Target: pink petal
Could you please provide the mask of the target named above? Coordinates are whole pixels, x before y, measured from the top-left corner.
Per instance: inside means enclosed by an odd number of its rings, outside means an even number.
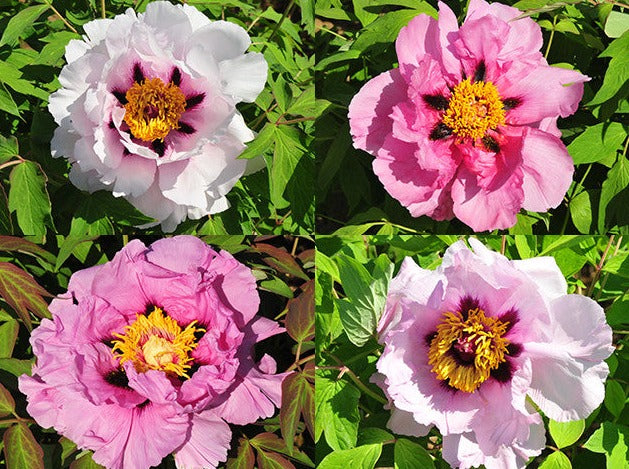
[[[366,83],[354,97],[349,106],[349,116],[350,129],[354,142],[354,146],[375,155],[382,145],[386,136],[391,132],[392,123],[388,117],[395,105],[407,98],[407,86],[398,70],[394,69],[379,75]]]
[[[516,224],[516,215],[522,206],[524,195],[522,187],[522,171],[515,163],[520,157],[514,150],[515,144],[508,144],[501,150],[505,153],[504,158],[511,167],[502,167],[489,182],[484,180],[465,166],[461,166],[452,187],[453,210],[456,217],[477,231],[482,231],[508,228]]]
[[[216,468],[219,463],[227,459],[227,452],[230,447],[231,438],[232,434],[229,426],[212,410],[194,414],[191,424],[191,431],[185,443],[175,451],[175,460],[177,467],[186,468]]]
[[[512,67],[502,79],[498,87],[500,94],[503,98],[516,98],[520,100],[520,104],[507,113],[507,123],[514,125],[534,123],[546,118],[559,116],[566,117],[576,112],[583,93],[583,83],[591,79],[576,71],[542,65],[536,67],[521,63],[519,67]]]
[[[548,133],[532,128],[526,128],[523,135],[522,159],[524,200],[523,209],[539,212],[543,212],[556,207],[561,203],[571,183],[574,170],[573,161],[562,141],[558,138]]]

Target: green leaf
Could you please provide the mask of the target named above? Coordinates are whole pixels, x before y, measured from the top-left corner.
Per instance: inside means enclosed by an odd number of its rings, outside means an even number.
[[[387,431],[383,429],[375,427],[368,427],[359,429],[358,438],[358,446],[363,445],[382,443],[394,440],[395,439],[393,435]]]
[[[6,138],[0,135],[0,164],[10,160],[15,156],[19,156],[19,150],[18,141],[15,136],[10,136]]]
[[[19,117],[20,113],[16,103],[4,84],[5,83],[0,82],[0,109],[14,116]]]
[[[311,35],[313,35],[315,30],[315,0],[301,0],[299,1],[301,16],[301,23],[306,27],[306,31]]]
[[[98,464],[94,461],[92,457],[93,453],[90,451],[78,458],[69,465],[70,469],[104,469],[104,467]]]
[[[375,336],[376,327],[384,309],[388,284],[388,277],[384,275],[377,279],[373,279],[364,266],[356,260],[346,255],[340,255],[337,259],[341,282],[347,298],[337,301],[341,320],[345,331],[350,341],[361,348],[370,338]]]
[[[567,148],[574,161],[575,165],[597,162],[604,159],[615,155],[617,150],[620,149],[623,142],[627,134],[622,124],[615,122],[610,123],[601,123],[588,128],[569,144]]]
[[[356,447],[352,449],[335,451],[327,455],[316,468],[320,469],[335,469],[344,468],[367,469],[373,469],[380,456],[382,449],[382,444],[373,444]]]
[[[608,422],[602,422],[600,428],[596,430],[583,446],[584,448],[597,453],[603,453],[606,455],[607,469],[620,469],[628,467],[627,460],[627,454],[629,439],[629,427]]]
[[[614,10],[612,10],[607,18],[604,30],[606,35],[611,38],[617,38],[621,36],[629,29],[629,15],[625,13]]]
[[[0,236],[0,251],[18,252],[36,256],[50,264],[54,264],[55,260],[55,256],[38,245],[23,238],[11,236]]]
[[[33,235],[42,240],[46,233],[46,225],[52,226],[51,209],[51,203],[46,188],[47,179],[38,164],[30,161],[25,161],[14,167],[10,174],[9,209],[17,214],[18,223],[24,235]]]
[[[26,374],[30,376],[33,364],[33,360],[21,360],[14,358],[0,358],[0,370],[6,371],[14,376],[18,377],[23,374]]]
[[[621,37],[614,40],[610,44],[598,57],[612,57],[604,77],[603,84],[594,97],[588,104],[590,106],[601,104],[615,96],[626,84],[629,79],[629,31],[626,31]]]
[[[282,197],[291,178],[300,160],[306,151],[299,141],[298,131],[287,126],[274,127],[275,145],[270,177],[271,191],[271,199],[274,204],[280,206],[284,204]]]
[[[583,420],[564,422],[557,422],[553,420],[549,420],[549,426],[548,426],[550,433],[558,448],[563,448],[571,445],[579,439],[585,428],[585,421]]]
[[[596,215],[592,207],[594,207],[595,212],[598,208],[598,200],[600,196],[600,190],[584,190],[571,199],[569,207],[571,216],[573,223],[579,232],[583,234],[588,234],[592,232],[591,228],[593,219]]]
[[[13,351],[14,347],[18,334],[19,328],[19,323],[14,319],[8,316],[8,319],[0,325],[0,358],[8,358],[12,356]]]
[[[45,11],[49,8],[48,5],[36,5],[28,7],[20,11],[14,16],[9,21],[0,40],[0,46],[7,44],[12,45],[16,44],[18,39],[22,33],[34,23],[41,15]]]
[[[431,456],[423,447],[407,439],[401,438],[396,441],[394,448],[394,465],[395,469],[414,469],[418,468],[427,469],[434,469],[435,466]]]
[[[602,185],[601,195],[599,205],[599,211],[598,226],[599,232],[603,233],[608,226],[612,226],[614,218],[618,224],[621,225],[629,224],[629,212],[626,208],[629,204],[629,160],[622,156],[618,161],[608,172],[607,178]]]
[[[275,132],[276,126],[270,123],[266,123],[262,130],[257,135],[254,140],[247,142],[247,148],[237,157],[240,159],[251,159],[263,155],[273,144],[275,140]]]
[[[44,469],[43,455],[43,451],[33,436],[29,428],[24,423],[19,423],[10,427],[4,434],[3,438],[7,469]]]
[[[71,234],[66,236],[60,246],[59,251],[55,265],[55,271],[58,271],[61,267],[74,251],[77,247],[83,243],[92,241],[98,237],[96,236],[78,236]]]
[[[14,414],[15,410],[15,402],[10,392],[0,383],[0,417],[2,417]]]
[[[336,450],[342,450],[354,447],[357,441],[358,425],[360,418],[358,410],[358,403],[360,396],[360,391],[351,384],[342,379],[338,380],[331,379],[317,372],[315,383],[316,392],[315,413],[315,441],[318,441],[322,433],[325,434],[326,441],[330,447]]]
[[[571,469],[572,465],[570,461],[566,455],[560,451],[555,451],[549,455],[539,467],[539,469]]]
[[[606,391],[605,392],[604,404],[608,411],[616,417],[620,415],[623,410],[625,404],[626,398],[625,392],[622,385],[618,381],[614,380],[608,379],[605,386]]]

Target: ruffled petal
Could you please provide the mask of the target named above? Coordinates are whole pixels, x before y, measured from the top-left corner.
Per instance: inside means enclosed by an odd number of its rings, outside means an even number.
[[[606,324],[603,309],[595,301],[580,295],[567,295],[556,299],[551,303],[552,311],[550,327],[539,332],[546,336],[546,340],[526,344],[526,351],[531,356],[533,371],[530,396],[548,417],[557,421],[579,420],[588,416],[604,400],[604,381],[610,371],[604,360],[615,350],[611,344],[612,334],[611,328]]]
[[[230,446],[231,438],[232,434],[229,426],[212,410],[208,410],[194,415],[191,422],[191,431],[185,443],[175,451],[175,461],[178,468],[192,469],[203,468],[216,468],[219,463],[227,460],[227,452]]]

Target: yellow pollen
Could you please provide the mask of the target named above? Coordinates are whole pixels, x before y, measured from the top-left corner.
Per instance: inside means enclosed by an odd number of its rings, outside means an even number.
[[[507,348],[509,340],[503,337],[507,330],[508,321],[504,322],[492,317],[486,317],[484,311],[477,308],[469,311],[465,320],[460,312],[453,313],[449,312],[445,313],[443,321],[437,326],[437,333],[430,343],[429,352],[429,364],[439,380],[448,380],[448,385],[464,392],[473,392],[485,381],[490,377],[490,373],[506,360]]]
[[[443,116],[442,121],[453,133],[462,138],[469,137],[473,139],[483,138],[487,130],[494,129],[505,123],[505,112],[497,89],[493,83],[479,81],[472,83],[469,78],[455,86],[450,99],[448,107]]]
[[[159,78],[154,78],[150,80],[145,80],[141,83],[135,83],[126,93],[127,104],[125,106],[125,114],[124,119],[134,137],[147,141],[152,141],[158,139],[163,140],[171,130],[179,128],[179,119],[185,110],[186,102],[185,96],[179,88],[170,81],[167,85]]]
[[[135,322],[125,327],[125,334],[113,334],[120,339],[113,342],[113,352],[120,360],[121,364],[129,360],[133,362],[137,372],[145,372],[151,369],[160,370],[180,376],[189,377],[186,372],[190,369],[192,358],[188,355],[197,345],[194,334],[204,329],[195,326],[195,320],[183,330],[174,319],[164,315],[160,308],[155,308],[148,316],[137,314]]]

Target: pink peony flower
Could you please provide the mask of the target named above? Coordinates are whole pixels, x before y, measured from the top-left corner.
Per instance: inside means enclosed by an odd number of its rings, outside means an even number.
[[[483,464],[489,469],[523,468],[530,457],[540,454],[546,443],[543,420],[529,402],[529,398],[550,418],[561,422],[586,418],[604,400],[604,381],[609,371],[604,360],[613,352],[611,328],[606,324],[603,309],[594,301],[578,294],[566,295],[567,285],[553,258],[545,257],[513,261],[489,250],[473,237],[469,241],[474,253],[460,240],[446,251],[441,266],[434,271],[421,269],[409,258],[405,259],[397,276],[391,281],[385,310],[378,327],[380,341],[385,346],[377,365],[378,373],[373,378],[384,390],[394,408],[388,426],[397,433],[424,436],[434,424],[443,436],[443,458],[453,466],[467,468]]]
[[[575,113],[583,93],[583,83],[590,78],[574,71],[549,66],[539,50],[543,43],[540,27],[530,18],[514,20],[521,13],[517,9],[496,3],[490,5],[482,0],[470,0],[466,19],[460,28],[453,13],[446,4],[439,2],[439,21],[425,15],[418,16],[402,29],[396,41],[399,68],[381,74],[368,82],[353,99],[349,107],[350,125],[355,147],[375,155],[373,169],[388,192],[405,206],[413,216],[427,215],[439,221],[456,217],[477,231],[509,228],[516,223],[516,215],[521,208],[539,212],[559,205],[571,182],[574,169],[572,160],[560,139],[561,133],[556,124],[558,116],[565,117]]]
[[[85,40],[71,40],[66,49],[67,64],[60,73],[61,88],[50,96],[49,109],[58,125],[51,144],[53,157],[65,156],[72,164],[70,179],[76,186],[91,192],[102,189],[111,190],[116,197],[123,196],[144,213],[161,221],[164,231],[171,231],[187,217],[195,219],[228,209],[229,205],[225,196],[243,174],[248,163],[237,158],[254,135],[234,106],[241,101],[253,102],[264,86],[267,75],[267,65],[261,53],[245,53],[251,42],[245,29],[223,20],[212,22],[193,7],[161,1],[148,4],[145,13],[137,14],[131,9],[113,19],[100,19],[84,24]]]
[[[218,253],[194,236],[180,236],[156,241],[147,248],[138,240],[131,241],[110,262],[77,272],[70,279],[67,293],[53,300],[50,306],[53,320],[44,319],[30,338],[37,361],[31,377],[24,375],[19,378],[19,389],[28,396],[28,411],[42,427],[52,427],[82,448],[94,450],[94,461],[111,468],[145,468],[159,464],[163,458],[174,451],[177,467],[214,467],[226,458],[231,439],[230,423],[243,425],[271,415],[280,403],[283,374],[275,374],[276,362],[266,354],[256,365],[252,357],[253,344],[283,331],[276,322],[256,315],[259,303],[255,280],[250,270],[225,251]]]

